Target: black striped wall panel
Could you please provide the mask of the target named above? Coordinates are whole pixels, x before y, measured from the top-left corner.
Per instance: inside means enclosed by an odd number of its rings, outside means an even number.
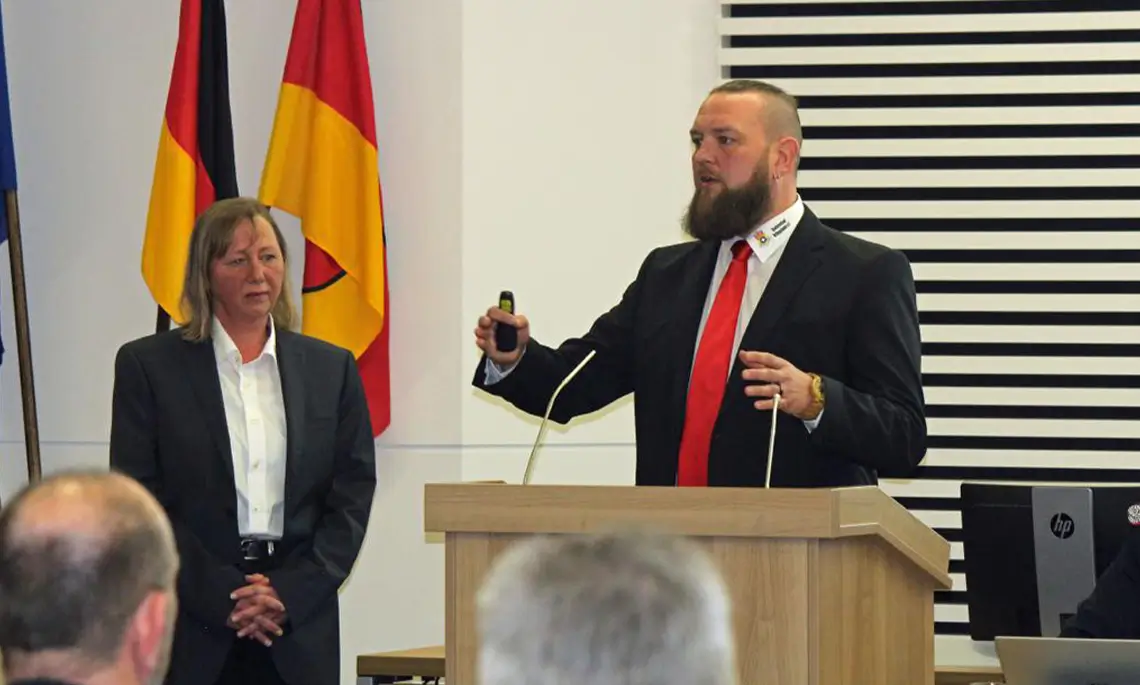
[[[1044,2],[1028,0],[823,2],[722,2],[720,61],[724,78],[753,77],[773,82],[799,97],[805,136],[800,182],[802,196],[831,226],[905,251],[914,267],[922,326],[924,379],[930,434],[928,457],[913,480],[883,482],[882,487],[952,542],[953,591],[938,593],[935,618],[938,635],[968,635],[957,490],[962,481],[1140,483],[1140,189],[1140,2]]]

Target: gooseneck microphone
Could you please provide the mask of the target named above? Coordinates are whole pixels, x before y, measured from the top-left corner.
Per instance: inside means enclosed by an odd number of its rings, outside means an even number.
[[[771,474],[774,455],[774,449],[778,417],[778,412],[781,396],[778,391],[773,397],[773,404],[766,469],[765,488],[770,488]]]
[[[587,364],[596,355],[596,350],[591,350],[586,356],[561,382],[553,392],[548,403],[536,438],[528,459],[522,485],[529,484],[535,463],[536,454],[545,432],[552,408],[557,397],[563,389]]]

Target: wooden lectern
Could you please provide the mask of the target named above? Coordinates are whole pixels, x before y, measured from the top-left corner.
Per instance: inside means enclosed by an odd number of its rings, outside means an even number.
[[[741,685],[934,685],[933,590],[952,587],[948,574],[949,544],[877,487],[822,489],[772,489],[466,484],[428,484],[425,489],[425,531],[445,534],[446,584],[445,648],[447,685],[476,685],[477,647],[475,596],[495,556],[515,540],[535,534],[582,533],[625,527],[645,528],[690,536],[706,548],[720,567],[732,597]]]

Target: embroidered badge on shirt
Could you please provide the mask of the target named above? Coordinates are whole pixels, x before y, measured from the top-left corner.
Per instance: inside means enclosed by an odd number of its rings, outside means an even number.
[[[785,218],[781,218],[772,229],[770,234],[762,228],[758,230],[752,235],[759,245],[764,246],[791,226],[790,222]]]

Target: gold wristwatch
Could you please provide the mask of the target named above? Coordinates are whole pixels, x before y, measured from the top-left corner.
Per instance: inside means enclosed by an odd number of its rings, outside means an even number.
[[[811,380],[810,390],[812,401],[810,408],[810,419],[818,417],[823,410],[825,401],[822,378],[817,374],[813,373],[809,373]]]

